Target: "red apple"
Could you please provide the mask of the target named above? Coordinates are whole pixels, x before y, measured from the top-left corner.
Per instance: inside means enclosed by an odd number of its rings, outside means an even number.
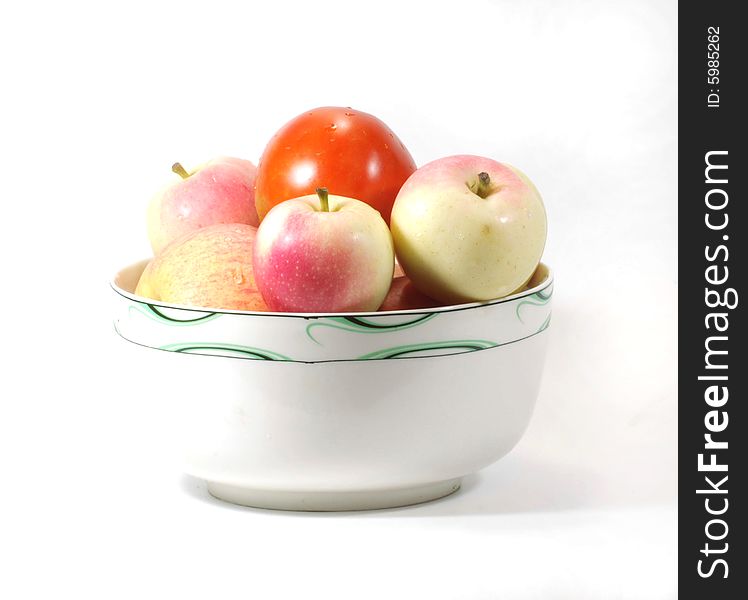
[[[254,245],[254,272],[258,287],[270,310],[285,312],[327,312],[376,311],[389,290],[394,266],[394,253],[390,231],[379,213],[369,205],[354,199],[327,194],[327,189],[319,188],[316,194],[285,201],[273,208],[261,222]]]
[[[406,276],[402,276],[393,278],[389,291],[379,309],[381,311],[405,310],[435,307],[440,305],[438,302],[420,292]]]
[[[189,232],[217,223],[240,223],[257,226],[259,221],[254,203],[254,185],[256,168],[251,161],[230,157],[219,157],[190,172],[186,171],[180,163],[175,163],[171,169],[181,177],[153,196],[148,209],[148,234],[154,254],[158,254],[171,241]]]
[[[256,311],[266,311],[267,307],[257,289],[252,267],[253,245],[257,229],[247,224],[217,224],[190,232],[172,242],[146,266],[136,289],[136,294],[156,300],[177,304],[210,308]]]

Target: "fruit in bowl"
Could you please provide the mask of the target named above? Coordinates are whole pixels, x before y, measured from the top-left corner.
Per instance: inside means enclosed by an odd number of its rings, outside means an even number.
[[[330,194],[358,199],[367,203],[380,212],[385,222],[389,223],[391,208],[400,187],[417,166],[405,146],[389,127],[375,116],[349,107],[320,107],[301,114],[284,125],[268,143],[259,161],[256,184],[256,203],[259,216],[262,220],[273,206],[283,201],[311,194],[319,187],[326,187]]]
[[[149,262],[139,280],[134,293],[154,300],[189,306],[256,311],[268,310],[256,285],[251,259],[256,233],[255,227],[244,224],[218,224],[192,231],[173,241]]]
[[[483,157],[467,155],[457,155],[436,160],[421,167],[407,180],[399,192],[393,208],[391,227],[398,259],[405,272],[419,290],[430,297],[446,303],[484,301],[505,296],[520,288],[530,279],[541,258],[546,238],[546,214],[540,194],[527,176],[514,167]]]
[[[254,203],[254,187],[256,168],[251,161],[230,157],[219,157],[204,164],[189,172],[178,162],[171,168],[178,177],[154,196],[149,204],[147,218],[148,234],[154,254],[159,254],[168,243],[182,235],[206,226],[221,223],[242,223],[257,226],[259,221]]]
[[[546,238],[545,210],[539,194],[529,179],[516,168],[477,156],[446,157],[419,168],[394,133],[375,117],[352,109],[329,107],[306,112],[283,127],[265,149],[257,170],[255,203],[249,200],[254,168],[247,160],[223,159],[191,174],[175,164],[175,170],[185,179],[153,200],[148,221],[155,257],[123,268],[114,278],[116,332],[131,341],[145,378],[169,388],[157,397],[175,400],[168,429],[181,432],[185,471],[204,480],[213,496],[251,506],[301,510],[349,510],[407,505],[440,497],[457,490],[462,477],[499,459],[517,443],[528,423],[537,396],[551,314],[552,274],[540,260]]]
[[[286,201],[274,207],[261,223],[254,245],[254,271],[258,287],[270,310],[285,312],[344,312],[377,310],[388,292],[394,269],[394,249],[389,229],[377,211],[361,201],[340,196],[330,196],[325,188],[318,188],[316,194]]]
[[[393,278],[387,295],[379,308],[379,311],[385,311],[408,310],[424,308],[432,308],[441,305],[437,301],[421,293],[405,275]]]

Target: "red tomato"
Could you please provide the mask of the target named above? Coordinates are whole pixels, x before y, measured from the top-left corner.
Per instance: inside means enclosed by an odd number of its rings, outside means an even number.
[[[258,164],[255,192],[256,209],[261,220],[274,205],[286,200],[313,193],[317,187],[326,187],[330,194],[351,197],[365,202],[377,209],[388,224],[393,203],[402,185],[416,167],[411,155],[399,139],[382,121],[371,115],[351,108],[337,107],[322,107],[301,114],[282,127],[269,142]]]

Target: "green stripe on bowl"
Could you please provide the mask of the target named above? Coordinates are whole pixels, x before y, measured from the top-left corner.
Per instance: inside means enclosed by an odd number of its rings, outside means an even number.
[[[280,361],[289,361],[294,360],[289,357],[269,350],[254,347],[223,343],[207,343],[186,342],[182,343],[174,343],[161,346],[160,349],[174,352],[193,353],[211,350],[233,355],[250,356],[258,359]]]
[[[411,320],[398,323],[381,323],[367,319],[358,317],[324,317],[306,326],[306,333],[309,338],[316,343],[322,345],[310,332],[317,327],[323,327],[342,330],[350,332],[367,334],[397,331],[411,328],[422,324],[436,317],[438,313],[432,313],[428,314],[422,314]]]
[[[187,326],[204,323],[218,318],[220,314],[208,312],[199,317],[182,319],[178,319],[168,316],[151,304],[134,304],[127,307],[130,312],[135,311],[140,313],[155,321],[164,324],[178,326]]]
[[[465,352],[470,352],[495,347],[499,345],[498,343],[485,340],[448,340],[450,341],[435,342],[403,345],[379,350],[359,356],[358,359],[363,360],[382,359],[400,357],[417,352],[441,349],[448,350],[454,350],[459,349]]]
[[[524,323],[521,314],[521,308],[526,305],[535,306],[544,306],[551,300],[553,293],[553,287],[549,285],[549,287],[536,293],[531,295],[517,304],[516,311],[516,315],[520,322]]]

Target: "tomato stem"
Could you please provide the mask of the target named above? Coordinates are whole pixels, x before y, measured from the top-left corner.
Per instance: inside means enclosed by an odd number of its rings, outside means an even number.
[[[318,196],[320,201],[321,209],[324,212],[329,212],[328,194],[328,190],[324,187],[316,188],[316,192]]]
[[[172,171],[177,174],[181,176],[183,179],[187,179],[190,175],[179,162],[177,162],[172,165]]]

